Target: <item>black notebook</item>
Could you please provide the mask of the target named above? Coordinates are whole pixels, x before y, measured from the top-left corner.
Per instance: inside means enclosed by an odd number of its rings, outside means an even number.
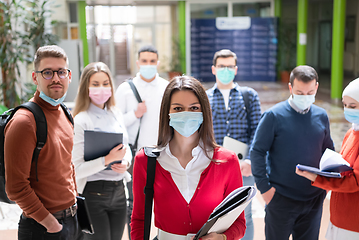
[[[87,206],[84,197],[77,196],[76,198],[77,200],[77,207],[78,205],[77,212],[78,222],[80,227],[82,231],[86,233],[93,234],[94,232],[93,226],[92,223]]]
[[[105,156],[116,146],[123,143],[123,133],[115,133],[99,131],[85,130],[84,133],[84,160],[89,161]],[[111,165],[115,163],[120,163],[123,161],[119,160],[111,163],[105,170],[111,170]]]

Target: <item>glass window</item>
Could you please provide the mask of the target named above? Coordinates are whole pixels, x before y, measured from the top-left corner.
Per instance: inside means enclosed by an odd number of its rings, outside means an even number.
[[[68,32],[67,23],[65,22],[58,22],[54,28],[54,31],[57,36],[59,36],[60,39],[68,39]]]
[[[170,24],[159,24],[157,25],[156,26],[156,45],[159,53],[160,67],[159,65],[160,69],[161,72],[165,72],[169,70],[170,66],[172,52],[171,49],[171,28]]]
[[[77,2],[70,2],[69,5],[70,21],[70,23],[76,23],[78,22],[77,15]]]
[[[96,24],[109,24],[110,22],[110,7],[108,6],[95,6],[95,18]]]
[[[154,22],[154,6],[139,6],[137,7],[136,8],[136,15],[135,13],[136,19],[136,23],[150,23]]]
[[[241,16],[260,17],[269,17],[270,15],[270,3],[268,2],[266,3],[233,3],[233,16]]]
[[[132,6],[112,6],[111,9],[111,23],[114,24],[126,24],[135,23],[136,21],[136,7]]]
[[[157,6],[155,7],[156,15],[155,13],[156,18],[156,22],[170,22],[171,8],[170,6]]]
[[[70,29],[71,35],[71,39],[78,39],[79,38],[78,27],[71,27]]]
[[[86,15],[86,22],[87,24],[94,23],[93,12],[94,14],[94,7],[92,6],[87,6],[85,7]]]
[[[228,15],[228,7],[227,3],[223,3],[209,4],[205,3],[207,4],[191,4],[191,18],[200,19],[210,19],[218,17],[227,17]]]

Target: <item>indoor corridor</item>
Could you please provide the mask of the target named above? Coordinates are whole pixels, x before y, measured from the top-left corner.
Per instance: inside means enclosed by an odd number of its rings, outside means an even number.
[[[341,102],[335,104],[330,98],[329,79],[324,79],[320,81],[319,90],[317,95],[315,104],[326,109],[330,119],[331,135],[335,144],[335,149],[339,151],[344,136],[346,132],[351,126],[344,118]],[[287,99],[289,96],[288,84],[276,82],[239,82],[240,85],[252,87],[258,92],[261,103],[262,112],[269,108],[278,102]],[[8,205],[0,202],[0,240],[13,240],[17,239],[17,224],[21,211],[16,205]],[[259,193],[258,193],[253,202],[253,214],[255,231],[254,240],[264,240],[264,202]],[[329,198],[328,196],[324,203],[324,207],[321,230],[320,233],[320,240],[324,240],[325,232],[327,228],[329,220]],[[156,234],[156,230],[153,225],[151,235],[151,240]],[[126,228],[124,232],[123,240],[128,239],[127,230]],[[212,86],[213,82],[209,83],[204,83],[205,88],[208,88]],[[120,80],[115,82],[117,86],[123,80]],[[347,84],[350,79],[345,82],[344,87]]]

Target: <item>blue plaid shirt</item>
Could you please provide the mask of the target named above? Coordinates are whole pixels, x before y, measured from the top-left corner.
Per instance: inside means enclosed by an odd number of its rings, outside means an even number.
[[[235,82],[235,87],[230,90],[228,110],[226,110],[224,99],[216,84],[210,89],[206,90],[212,110],[212,114],[214,131],[216,141],[219,145],[223,145],[223,140],[224,136],[228,136],[237,140],[245,143],[250,146],[252,142],[255,131],[261,116],[261,111],[259,98],[257,92],[251,88],[246,88],[249,93],[250,125],[250,131],[248,131],[248,127],[247,114],[243,97],[239,85]],[[246,159],[250,159],[249,153]]]

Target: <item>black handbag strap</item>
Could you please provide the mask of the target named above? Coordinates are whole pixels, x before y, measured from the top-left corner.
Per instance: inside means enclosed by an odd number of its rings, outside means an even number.
[[[139,94],[135,85],[134,84],[132,79],[131,78],[127,80],[128,84],[130,85],[131,89],[133,92],[138,102],[141,103],[142,101],[142,100]],[[134,144],[133,145],[136,150],[137,148],[138,140],[139,136],[141,121],[142,118],[140,118],[140,123],[137,133]]]
[[[151,225],[152,211],[153,202],[154,188],[153,188],[155,176],[156,162],[157,157],[159,156],[160,152],[152,151],[157,148],[148,147],[144,147],[144,151],[148,158],[147,167],[147,176],[146,185],[144,189],[145,197],[145,207],[144,228],[144,240],[149,240],[150,234]]]

